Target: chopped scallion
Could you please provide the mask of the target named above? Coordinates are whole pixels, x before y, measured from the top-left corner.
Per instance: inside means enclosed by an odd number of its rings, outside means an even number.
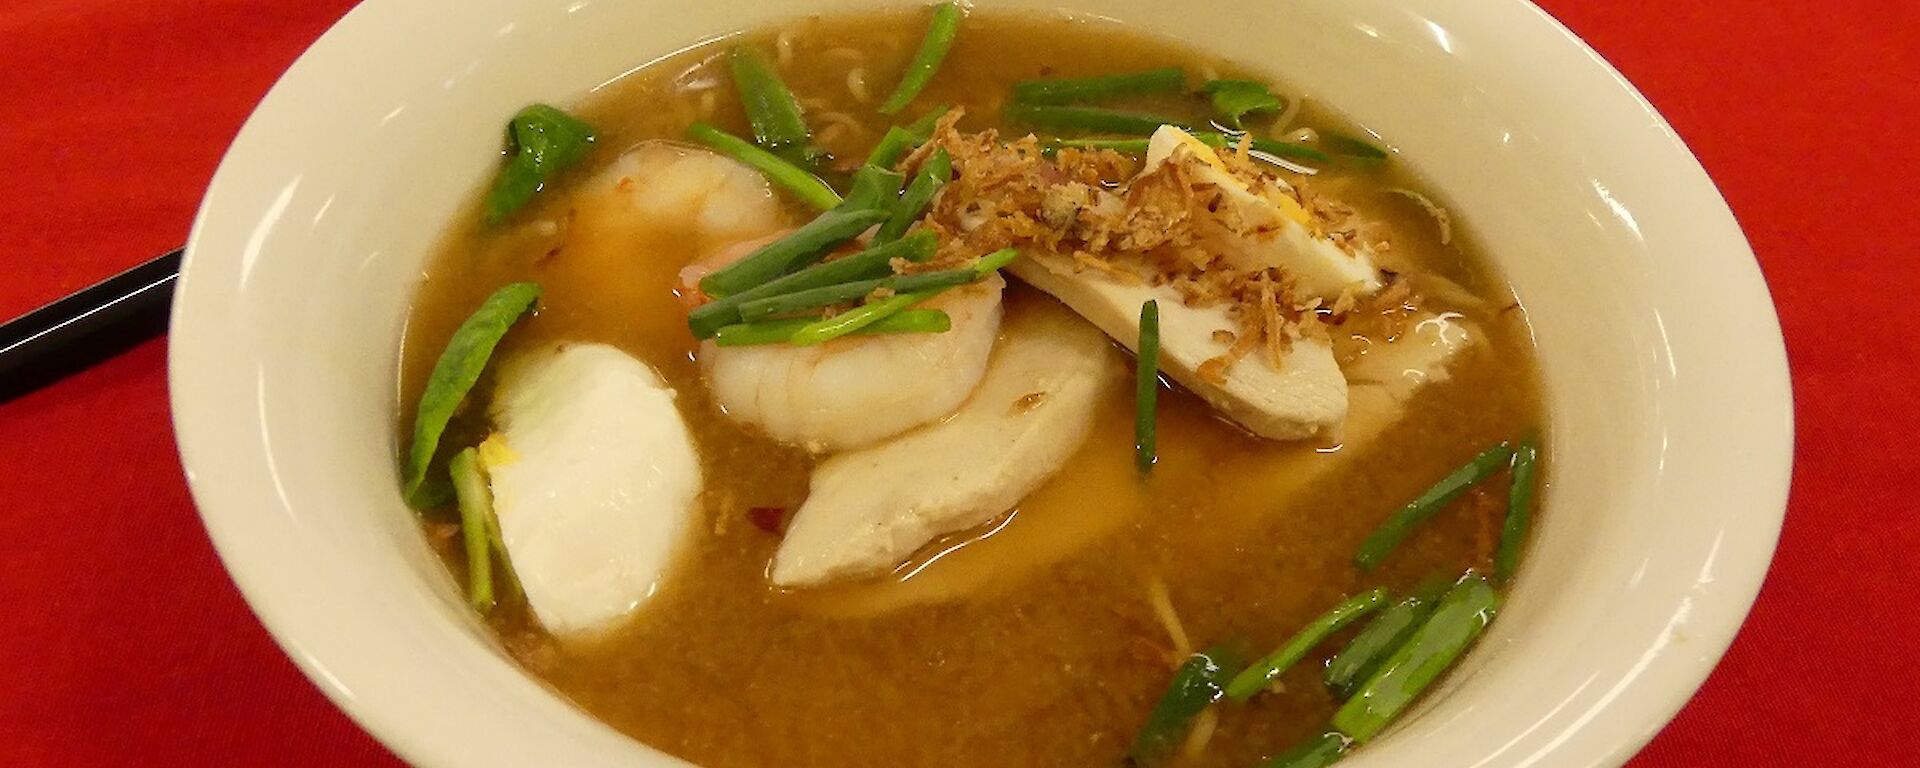
[[[1224,648],[1216,647],[1192,655],[1177,670],[1169,687],[1150,712],[1147,722],[1129,750],[1129,758],[1135,766],[1154,766],[1165,760],[1184,738],[1195,717],[1208,706],[1220,698],[1224,680],[1232,675],[1236,663]]]
[[[843,201],[831,187],[808,171],[768,151],[704,122],[697,122],[688,128],[688,136],[698,142],[756,169],[777,185],[787,190],[809,205],[822,210],[832,209]]]
[[[884,243],[900,237],[922,214],[942,187],[950,180],[952,173],[952,160],[944,149],[937,149],[925,160],[904,192],[891,216],[880,228],[874,238],[875,242]]]
[[[810,318],[793,318],[731,325],[723,328],[716,334],[715,341],[719,346],[745,346],[790,343],[795,334],[816,322]],[[951,329],[951,319],[945,312],[938,310],[922,310],[908,309],[880,319],[853,331],[849,335],[868,335],[906,333],[942,333]]]
[[[935,7],[927,32],[915,54],[909,63],[898,86],[878,109],[884,114],[895,114],[906,107],[931,81],[955,40],[963,12],[958,2],[944,2]]]
[[[1416,528],[1507,463],[1513,450],[1504,442],[1484,451],[1466,464],[1449,474],[1405,506],[1394,513],[1369,535],[1356,554],[1355,562],[1362,571],[1374,569]]]
[[[1226,687],[1227,695],[1236,700],[1244,701],[1264,689],[1284,672],[1305,657],[1307,653],[1338,631],[1384,604],[1387,596],[1383,589],[1377,588],[1345,600],[1301,629],[1283,645],[1267,657],[1251,665],[1234,678]]]
[[[710,296],[725,298],[762,285],[801,265],[818,260],[835,246],[858,235],[888,217],[889,211],[882,208],[857,208],[848,206],[829,211],[785,237],[765,245],[730,265],[707,275],[700,281],[700,288]]]
[[[819,151],[810,145],[811,136],[798,99],[782,80],[773,64],[760,50],[749,47],[735,47],[729,55],[732,77],[750,124],[756,142],[770,151],[798,164],[810,166],[819,158]]]
[[[1307,740],[1286,752],[1269,759],[1261,764],[1261,768],[1324,768],[1337,762],[1344,757],[1352,742],[1344,735],[1336,731],[1329,731]]]
[[[1443,596],[1430,616],[1355,693],[1334,715],[1332,725],[1358,742],[1364,744],[1383,729],[1452,666],[1491,621],[1498,610],[1499,597],[1485,579],[1471,573]]]
[[[855,281],[825,286],[744,302],[739,307],[739,316],[750,322],[790,313],[805,311],[861,299],[882,288],[901,293],[954,286],[978,280],[982,276],[973,269],[967,268]]]
[[[484,471],[480,468],[475,449],[467,447],[455,455],[449,465],[458,507],[468,571],[468,602],[473,609],[484,615],[491,612],[495,602],[491,565],[492,561],[488,521],[493,515],[491,494]]]
[[[1536,473],[1538,454],[1538,439],[1529,435],[1515,448],[1511,464],[1511,481],[1508,497],[1508,508],[1494,560],[1494,577],[1503,582],[1511,578],[1517,569],[1520,552],[1527,537],[1537,484]]]
[[[1129,73],[1080,78],[1021,81],[1013,85],[1013,98],[1016,102],[1033,105],[1063,105],[1091,102],[1115,98],[1180,92],[1185,87],[1185,72],[1177,66]]]
[[[1164,125],[1186,126],[1171,118],[1149,114],[1111,109],[1077,106],[1045,106],[1014,103],[1004,107],[1003,115],[1009,121],[1057,131],[1069,131],[1131,135],[1149,135]]]
[[[917,263],[926,261],[935,255],[938,239],[932,232],[917,232],[899,240],[873,247],[845,257],[813,265],[740,292],[710,301],[688,313],[688,326],[696,338],[710,338],[721,328],[748,319],[742,313],[743,307],[750,302],[853,281],[882,278],[892,274],[891,260],[898,258]],[[862,229],[884,216],[884,211],[870,212]]]
[[[1323,677],[1326,685],[1342,697],[1349,696],[1355,687],[1369,677],[1423,622],[1439,598],[1453,583],[1445,580],[1431,580],[1410,595],[1380,611],[1326,665]]]
[[[811,322],[794,334],[789,343],[801,346],[810,346],[853,333],[926,300],[943,290],[937,288],[901,294],[859,306],[837,315]]]
[[[1159,347],[1159,314],[1156,300],[1148,300],[1142,304],[1139,317],[1139,335],[1137,344],[1135,429],[1136,435],[1136,469],[1143,474],[1150,472],[1157,461],[1157,407]]]

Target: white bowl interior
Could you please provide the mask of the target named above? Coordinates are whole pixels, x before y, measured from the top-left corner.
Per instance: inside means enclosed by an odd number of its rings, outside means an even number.
[[[1630,86],[1544,14],[1517,0],[1303,0],[1287,3],[1193,0],[1174,12],[1154,0],[1011,0],[977,5],[1050,11],[1065,5],[1246,62],[1337,106],[1399,147],[1511,279],[1535,325],[1549,398],[1553,471],[1538,538],[1503,616],[1470,661],[1410,722],[1357,757],[1351,765],[1613,765],[1624,761],[1682,705],[1729,643],[1765,573],[1784,503],[1792,431],[1784,355],[1764,285],[1733,219],[1692,157]],[[243,130],[215,179],[195,230],[171,348],[176,421],[191,484],[219,550],[255,610],[299,665],[348,712],[407,759],[428,765],[643,765],[672,763],[578,712],[517,670],[470,615],[398,497],[394,456],[397,341],[426,256],[459,204],[491,171],[502,118],[527,102],[565,100],[691,43],[793,17],[795,10],[743,0],[710,3],[369,0],[296,63]],[[828,13],[904,3],[813,0],[806,11]]]

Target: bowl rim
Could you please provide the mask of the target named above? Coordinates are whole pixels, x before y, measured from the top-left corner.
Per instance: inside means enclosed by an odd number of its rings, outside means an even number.
[[[223,212],[212,204],[217,191],[232,182],[240,149],[262,143],[260,117],[299,97],[291,76],[317,67],[316,60],[349,49],[359,26],[379,24],[397,8],[415,0],[367,0],[347,12],[288,67],[242,126],[215,173],[189,234],[172,321],[177,336],[169,348],[169,389],[178,447],[195,502],[223,563],[253,611],[282,650],[323,694],[368,732],[409,762],[434,764],[456,758],[435,739],[406,727],[402,715],[355,695],[330,668],[331,662],[291,630],[280,611],[287,603],[282,584],[268,579],[235,555],[247,547],[240,518],[256,513],[251,509],[239,509],[217,497],[218,473],[208,472],[215,445],[226,441],[200,422],[179,417],[180,413],[232,408],[232,403],[207,403],[199,380],[203,373],[183,364],[185,352],[197,339],[219,332],[216,320],[197,313],[201,282],[195,277],[211,268],[198,266],[218,257],[201,253],[206,230]],[[1758,278],[1759,299],[1768,309],[1759,333],[1775,358],[1759,361],[1768,383],[1777,385],[1778,401],[1764,405],[1785,415],[1786,425],[1779,444],[1772,447],[1774,466],[1757,468],[1757,477],[1775,479],[1752,493],[1771,500],[1744,522],[1763,523],[1761,540],[1747,539],[1748,555],[1762,566],[1720,576],[1728,604],[1739,603],[1731,622],[1695,629],[1700,662],[1666,683],[1668,694],[1645,720],[1652,725],[1627,736],[1603,753],[1583,755],[1594,765],[1622,762],[1645,746],[1694,694],[1733,643],[1765,580],[1783,526],[1793,457],[1792,393],[1784,340],[1765,280]],[[1525,0],[1502,0],[1481,10],[1490,14],[1521,13],[1546,22],[1561,37],[1560,44],[1572,44],[1624,92],[1692,166],[1678,170],[1694,183],[1703,183],[1710,199],[1703,199],[1703,215],[1734,221],[1725,199],[1693,153],[1654,106],[1611,63],[1549,13]],[[1735,242],[1724,243],[1746,257],[1744,266],[1759,276],[1757,260],[1735,221]],[[270,452],[264,438],[254,449]]]

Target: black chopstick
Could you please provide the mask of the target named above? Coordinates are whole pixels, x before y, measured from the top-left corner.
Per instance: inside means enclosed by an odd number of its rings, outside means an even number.
[[[176,249],[0,325],[0,403],[4,403],[121,352],[165,332],[172,297],[184,250]]]

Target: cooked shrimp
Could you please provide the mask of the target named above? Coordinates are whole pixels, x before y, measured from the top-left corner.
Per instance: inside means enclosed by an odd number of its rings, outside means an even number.
[[[781,205],[764,177],[752,168],[707,150],[661,141],[645,141],[621,156],[589,182],[583,197],[615,207],[612,213],[654,221],[683,222],[701,241],[702,251],[712,251],[783,228]]]
[[[1001,325],[1003,280],[996,274],[982,281],[952,289],[926,302],[925,307],[948,312],[953,327],[945,333],[851,336],[808,347],[784,345],[721,347],[709,341],[697,353],[715,402],[733,419],[760,427],[772,437],[823,453],[863,446],[949,415],[965,402],[981,380]]]

